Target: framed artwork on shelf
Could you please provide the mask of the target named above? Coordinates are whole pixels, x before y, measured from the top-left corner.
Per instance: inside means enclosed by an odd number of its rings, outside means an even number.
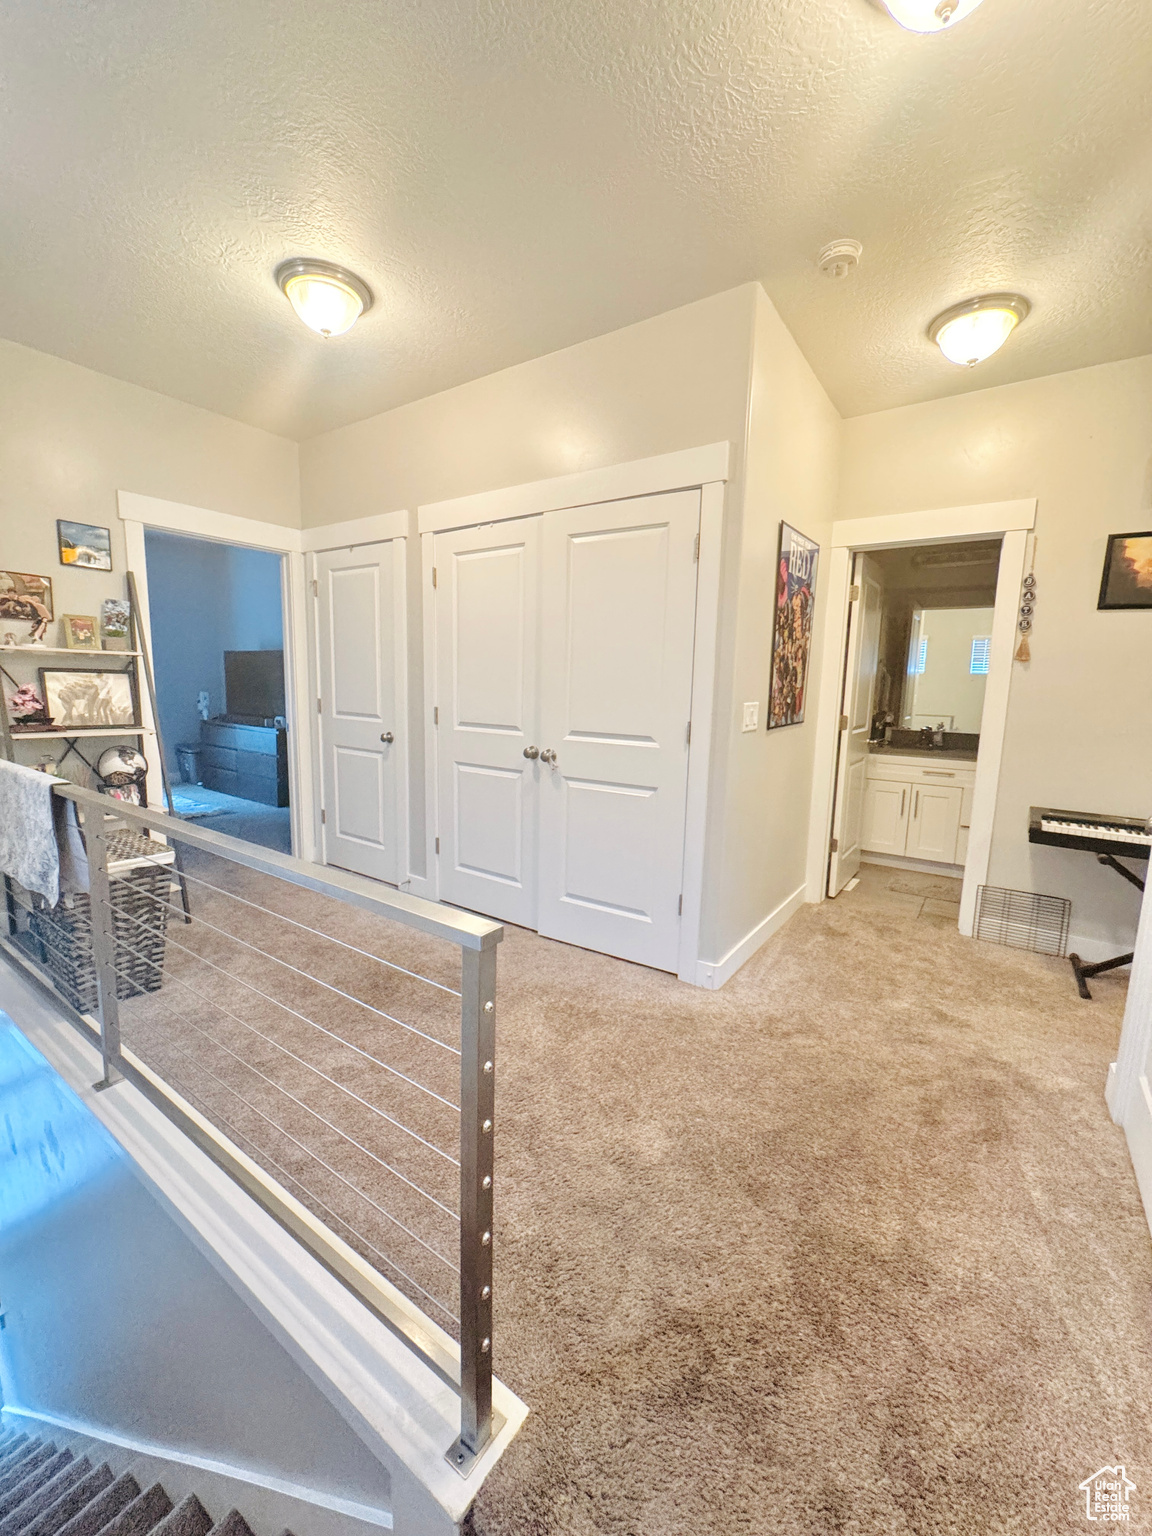
[[[128,727],[137,724],[131,673],[125,671],[40,668],[41,690],[48,712],[59,730]]]
[[[1152,609],[1152,531],[1111,535],[1108,540],[1098,602],[1098,610],[1121,610]]]
[[[111,651],[124,651],[128,649],[131,634],[130,615],[130,605],[127,599],[105,598],[101,608],[101,633],[105,649]]]
[[[62,615],[62,621],[66,647],[70,649],[99,651],[101,647],[95,616],[73,615]]]
[[[54,611],[51,579],[39,575],[9,571],[0,571],[0,621],[10,620],[29,622],[37,627],[53,619]]]
[[[62,564],[96,570],[110,571],[112,567],[110,533],[108,528],[64,520],[57,520],[59,559]]]
[[[785,523],[781,521],[778,551],[770,688],[767,715],[767,729],[803,723],[805,714],[807,676],[812,638],[814,594],[819,546]]]

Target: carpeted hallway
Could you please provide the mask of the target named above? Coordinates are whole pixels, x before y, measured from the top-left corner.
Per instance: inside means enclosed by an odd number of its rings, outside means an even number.
[[[1078,1000],[1067,964],[963,940],[955,930],[950,884],[868,868],[857,890],[799,914],[718,994],[685,987],[673,978],[509,929],[499,957],[496,1369],[533,1411],[471,1515],[476,1536],[734,1536],[738,1533],[1069,1532],[1085,1528],[1079,1482],[1105,1463],[1123,1462],[1137,1485],[1135,1517],[1152,1508],[1152,1458],[1145,1452],[1152,1395],[1152,1247],[1122,1138],[1107,1116],[1102,1085],[1118,1039],[1125,983],[1102,976],[1092,1004]],[[371,938],[371,919],[356,916],[356,942]],[[294,892],[290,909],[299,917],[314,899]]]

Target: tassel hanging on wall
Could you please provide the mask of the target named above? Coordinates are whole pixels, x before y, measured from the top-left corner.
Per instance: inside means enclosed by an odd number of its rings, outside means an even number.
[[[1031,556],[1031,564],[1028,574],[1023,578],[1020,610],[1018,620],[1019,642],[1013,658],[1020,663],[1030,663],[1030,637],[1035,609],[1036,587],[1035,569],[1036,541],[1033,537]]]

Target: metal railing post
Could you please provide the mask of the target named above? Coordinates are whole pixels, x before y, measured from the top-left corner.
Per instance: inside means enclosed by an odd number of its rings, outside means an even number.
[[[115,940],[107,852],[107,841],[103,811],[89,811],[85,827],[85,838],[88,861],[92,953],[96,980],[104,1078],[95,1085],[98,1089],[106,1088],[122,1079],[117,1067],[121,1046],[115,959]]]
[[[493,1434],[492,1390],[493,1160],[494,1123],[496,947],[462,950],[461,1020],[460,1290],[461,1434],[447,1454],[452,1465],[465,1476]]]

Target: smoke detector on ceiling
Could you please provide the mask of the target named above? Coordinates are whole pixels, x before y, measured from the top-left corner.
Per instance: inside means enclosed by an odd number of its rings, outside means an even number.
[[[824,275],[833,279],[842,279],[850,275],[859,263],[862,253],[862,244],[854,239],[838,239],[830,242],[823,247],[817,258],[817,265]]]

